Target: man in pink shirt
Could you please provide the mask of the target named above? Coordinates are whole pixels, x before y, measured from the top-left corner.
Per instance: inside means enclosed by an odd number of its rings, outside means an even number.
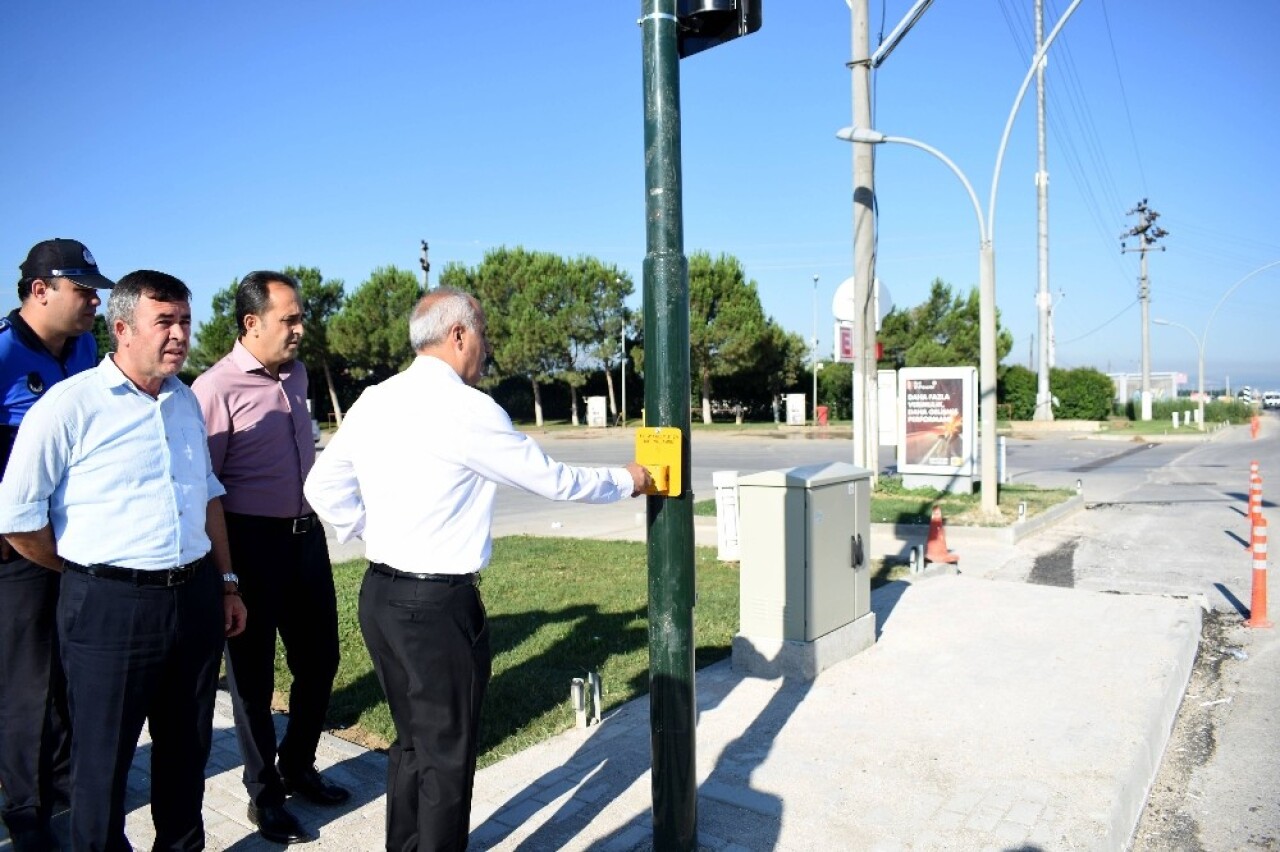
[[[285,804],[285,795],[292,792],[319,804],[339,805],[349,799],[349,791],[321,777],[313,766],[339,660],[335,590],[323,527],[303,496],[302,485],[316,458],[307,404],[308,374],[296,357],[303,332],[303,311],[297,282],[283,273],[258,271],[245,276],[236,293],[236,313],[239,337],[232,350],[192,384],[204,415],[214,473],[227,490],[223,502],[232,557],[246,606],[255,614],[246,632],[226,643],[227,670],[249,801],[248,815],[264,838],[282,844],[312,839]],[[277,631],[282,641],[293,678],[287,730],[277,749],[271,709]]]

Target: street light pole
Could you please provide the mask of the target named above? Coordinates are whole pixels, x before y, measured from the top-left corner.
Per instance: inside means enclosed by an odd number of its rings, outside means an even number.
[[[816,273],[813,277],[813,331],[811,357],[812,366],[813,394],[812,422],[815,427],[818,423],[818,416],[817,412],[818,398],[817,357],[818,340],[817,333],[817,292],[819,277]]]
[[[620,380],[620,404],[621,426],[625,428],[627,417],[625,373],[626,375],[626,361],[627,355],[626,351],[625,314],[625,305],[620,312],[620,345],[621,349],[620,368],[621,373]],[[619,277],[616,281],[620,289],[621,281]]]
[[[1157,325],[1164,325],[1182,329],[1190,335],[1197,346],[1198,356],[1198,379],[1197,383],[1198,403],[1198,427],[1202,432],[1205,428],[1204,421],[1205,414],[1204,363],[1204,349],[1203,340],[1194,333],[1191,329],[1184,325],[1164,319],[1156,318],[1151,321]]]
[[[1216,314],[1231,294],[1240,286],[1258,274],[1280,265],[1280,259],[1266,264],[1245,275],[1228,288],[1221,297],[1207,318],[1202,336],[1202,340],[1207,344],[1207,337],[1210,325]]]
[[[644,283],[645,375],[644,398],[647,426],[679,429],[680,463],[685,474],[691,471],[689,282],[683,235],[679,58],[679,20],[676,0],[643,0],[640,19],[643,61],[646,254],[643,265]],[[697,848],[696,708],[693,609],[695,593],[693,499],[688,489],[677,497],[651,495],[646,498],[651,771],[653,846],[657,849],[691,852]]]
[[[970,196],[978,216],[981,240],[979,301],[980,321],[980,359],[979,370],[980,400],[980,421],[981,511],[990,518],[998,515],[996,440],[996,376],[997,368],[995,289],[994,231],[995,204],[1002,162],[1015,118],[1029,85],[1048,50],[1067,21],[1082,1],[1074,0],[1032,58],[1029,69],[1016,96],[998,148],[993,174],[987,214],[985,220],[971,184],[955,164],[936,149],[921,142],[903,137],[887,136],[864,125],[846,128],[837,133],[837,138],[856,143],[898,142],[925,150],[941,160],[960,178]],[[855,384],[855,405],[858,390]]]

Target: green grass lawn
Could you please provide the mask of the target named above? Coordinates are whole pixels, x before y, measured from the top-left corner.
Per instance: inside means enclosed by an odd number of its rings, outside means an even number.
[[[1032,517],[1070,498],[1075,492],[1068,489],[1044,489],[1031,485],[1004,485],[1000,487],[997,502],[1000,519],[990,521],[982,516],[980,492],[967,495],[941,493],[931,488],[903,489],[900,477],[881,476],[872,494],[869,519],[874,523],[923,524],[929,523],[934,504],[940,506],[948,525],[1002,526],[1017,520],[1019,503],[1026,502],[1026,517]],[[716,512],[714,499],[696,501],[694,515],[714,517]]]
[[[642,543],[511,537],[495,540],[492,563],[483,571],[481,588],[489,618],[494,655],[493,674],[485,704],[479,762],[483,767],[573,726],[569,697],[571,679],[594,669],[602,675],[604,711],[648,692],[647,575],[646,546]],[[338,734],[373,748],[384,748],[395,736],[389,713],[360,634],[357,616],[358,590],[367,564],[362,559],[334,565],[342,659],[329,709],[329,724],[345,729]],[[738,564],[717,562],[713,548],[696,550],[695,665],[700,668],[728,656],[738,621]],[[282,652],[277,654],[277,690],[287,697],[290,680]]]
[[[977,491],[970,495],[942,493],[930,488],[904,489],[898,477],[881,477],[871,501],[871,521],[875,523],[929,524],[933,506],[940,506],[947,523],[951,525],[1003,526],[1017,521],[1019,504],[1025,503],[1026,517],[1030,518],[1073,497],[1075,492],[1069,489],[1044,489],[1033,485],[1009,484],[1000,486],[997,498],[998,519],[987,519],[981,511],[981,493]]]

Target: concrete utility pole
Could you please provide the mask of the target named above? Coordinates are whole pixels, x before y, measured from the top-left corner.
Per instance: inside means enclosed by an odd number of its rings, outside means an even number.
[[[853,146],[854,337],[853,388],[853,464],[876,473],[878,469],[878,438],[876,425],[871,415],[876,384],[876,364],[874,358],[875,318],[873,300],[875,274],[874,163],[874,144],[854,141]],[[871,128],[869,24],[868,0],[850,0],[852,55],[851,61],[853,128]]]
[[[429,272],[430,268],[429,257],[429,246],[427,240],[421,240],[420,265],[423,271],[423,288],[424,292],[429,291]]]
[[[1033,420],[1051,422],[1054,418],[1050,385],[1050,371],[1053,359],[1051,353],[1052,342],[1051,323],[1052,299],[1049,285],[1048,184],[1046,141],[1046,107],[1045,68],[1048,60],[1046,54],[1036,69],[1038,138],[1038,170],[1035,177],[1038,205],[1038,251],[1039,285],[1037,294],[1039,358],[1036,403]],[[1044,36],[1043,0],[1035,0],[1035,32],[1037,53],[1041,52]]]
[[[1152,397],[1150,387],[1150,320],[1149,313],[1150,293],[1147,263],[1147,252],[1155,250],[1164,251],[1166,247],[1154,245],[1156,241],[1168,235],[1167,231],[1155,225],[1160,214],[1147,206],[1145,198],[1126,214],[1137,215],[1139,219],[1138,224],[1121,236],[1139,236],[1139,247],[1130,250],[1122,240],[1122,253],[1135,251],[1140,253],[1139,297],[1141,305],[1141,387],[1140,420],[1147,421],[1152,420]]]

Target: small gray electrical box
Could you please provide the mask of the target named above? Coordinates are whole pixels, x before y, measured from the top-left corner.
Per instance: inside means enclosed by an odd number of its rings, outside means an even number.
[[[749,643],[757,657],[779,659],[785,652],[802,656],[797,671],[812,676],[833,661],[830,654],[804,644],[820,644],[824,637],[831,637],[828,643],[855,653],[874,642],[874,617],[870,615],[870,471],[845,463],[830,463],[763,472],[739,478],[740,606],[740,634],[735,639],[735,666],[741,642]],[[858,638],[850,651],[850,635],[856,632]]]

